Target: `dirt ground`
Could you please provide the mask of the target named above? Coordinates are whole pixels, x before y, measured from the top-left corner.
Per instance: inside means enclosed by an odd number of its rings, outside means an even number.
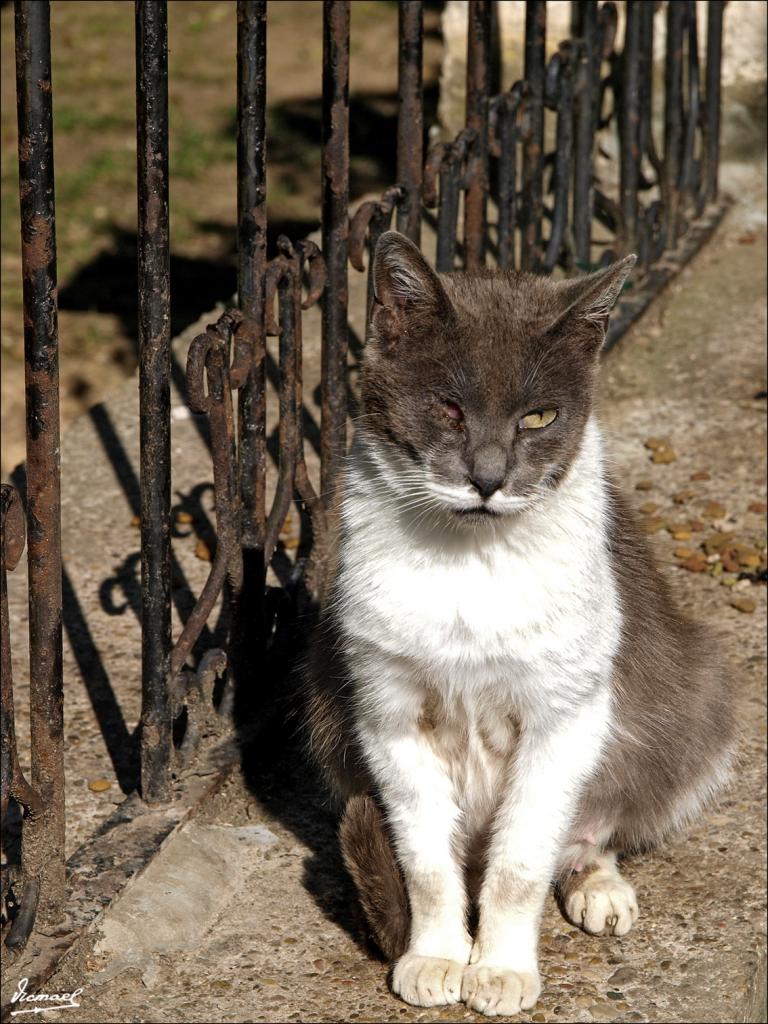
[[[137,355],[136,274],[136,192],[134,6],[122,0],[70,0],[51,5],[58,260],[61,396],[63,425],[98,401],[135,370]],[[172,327],[175,334],[235,291],[236,155],[236,6],[233,0],[170,0],[169,9],[169,79]],[[283,0],[268,6],[267,194],[270,243],[282,232],[297,240],[318,227],[320,203],[322,4],[313,0]],[[353,0],[351,19],[350,98],[351,198],[379,191],[395,181],[397,56],[397,4],[384,0]],[[2,472],[5,476],[24,456],[23,335],[12,5],[3,5],[0,15],[2,198],[2,421]],[[440,58],[439,5],[427,3],[424,68],[427,124],[434,119]]]

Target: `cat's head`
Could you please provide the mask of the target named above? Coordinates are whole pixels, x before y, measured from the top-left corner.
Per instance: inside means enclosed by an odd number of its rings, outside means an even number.
[[[459,520],[472,523],[520,511],[559,484],[576,455],[591,411],[598,358],[611,310],[634,263],[633,255],[591,275],[557,282],[541,276],[509,272],[437,275],[410,241],[393,231],[381,236],[374,258],[375,301],[370,336],[361,374],[363,413],[359,425],[393,486],[405,495],[418,493]]]

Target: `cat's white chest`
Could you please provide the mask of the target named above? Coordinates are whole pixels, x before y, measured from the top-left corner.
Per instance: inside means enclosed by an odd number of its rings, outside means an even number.
[[[530,664],[581,645],[592,631],[594,619],[595,589],[584,585],[584,565],[568,544],[549,546],[540,552],[528,545],[517,546],[500,542],[475,557],[414,558],[412,552],[402,548],[379,553],[370,588],[361,588],[348,607],[354,606],[354,620],[348,624],[356,636],[393,655],[412,659],[415,664],[451,671],[511,662]]]

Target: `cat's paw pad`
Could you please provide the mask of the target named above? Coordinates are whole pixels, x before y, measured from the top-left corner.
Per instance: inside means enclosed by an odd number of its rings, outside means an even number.
[[[427,957],[407,953],[395,964],[392,974],[391,985],[392,991],[407,1003],[417,1006],[428,1007],[454,1004],[459,1002],[461,995],[462,976],[464,965],[453,960]]]
[[[565,908],[568,918],[575,924],[592,934],[612,934],[616,936],[622,936],[628,933],[638,918],[638,906],[634,890],[631,885],[618,875],[613,873],[607,874],[597,871],[586,876],[581,884],[574,887],[565,900]]]
[[[503,1016],[514,1015],[523,1010],[531,1009],[535,1005],[541,990],[540,975],[535,971],[516,971],[477,964],[472,964],[464,969],[461,987],[461,998],[469,1009],[490,1016]]]

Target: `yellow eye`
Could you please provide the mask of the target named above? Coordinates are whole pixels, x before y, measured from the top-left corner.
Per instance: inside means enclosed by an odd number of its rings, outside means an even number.
[[[558,409],[548,409],[544,410],[533,410],[521,418],[520,425],[522,429],[536,429],[545,427],[551,424],[557,417],[558,413]]]

